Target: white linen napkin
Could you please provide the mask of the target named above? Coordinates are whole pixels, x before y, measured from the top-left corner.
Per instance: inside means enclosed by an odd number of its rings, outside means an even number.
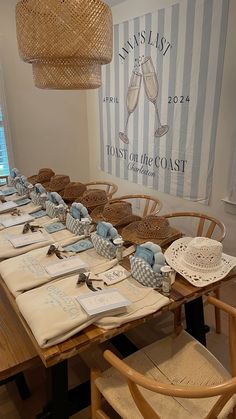
[[[84,284],[80,286],[76,285],[78,274],[71,277],[61,279],[22,294],[17,297],[16,301],[22,314],[32,331],[40,347],[45,348],[61,342],[67,339],[85,328],[92,323],[95,323],[102,328],[109,329],[139,318],[154,312],[169,303],[169,299],[161,295],[157,292],[138,283],[133,279],[127,279],[113,287],[119,290],[124,297],[128,298],[132,302],[127,308],[127,313],[106,317],[100,313],[90,317],[83,309],[79,303],[77,297],[89,292],[88,287]]]
[[[158,292],[149,287],[145,287],[138,282],[132,277],[126,279],[109,287],[115,288],[125,297],[133,303],[127,306],[127,311],[123,313],[118,316],[110,316],[104,317],[97,321],[95,321],[95,324],[100,327],[105,329],[109,329],[120,326],[125,323],[135,320],[147,315],[155,312],[164,306],[170,303],[169,299]],[[94,282],[94,286],[96,286],[96,282]]]
[[[45,269],[48,265],[60,262],[56,255],[47,256],[47,252],[50,246],[46,246],[39,249],[33,250],[9,260],[2,261],[0,264],[0,273],[4,281],[11,292],[15,297],[26,291],[37,287],[51,281],[52,279]],[[99,266],[103,266],[109,260],[97,254],[94,248],[93,248],[76,255],[92,269]],[[54,243],[60,250],[64,250],[62,247],[84,238],[84,236],[77,236],[63,241],[63,246],[58,243]],[[69,277],[68,273],[67,275],[62,275]],[[106,266],[102,269],[105,270]]]
[[[45,348],[59,343],[67,339],[94,322],[100,316],[90,316],[85,312],[75,297],[89,291],[86,285],[76,286],[78,275],[68,278],[61,279],[22,294],[17,297],[16,301],[22,314],[32,331],[40,347]]]
[[[67,229],[61,230],[50,234],[46,231],[44,227],[54,222],[55,220],[58,221],[57,219],[50,219],[49,224],[48,222],[43,224],[43,228],[41,230],[45,237],[45,242],[41,242],[19,248],[14,248],[10,241],[8,239],[10,235],[17,235],[22,233],[23,227],[22,225],[7,228],[1,231],[0,232],[0,261],[6,259],[23,254],[32,250],[43,247],[46,245],[51,244],[55,242],[60,242],[66,239],[77,237]],[[30,224],[42,225],[38,219]]]

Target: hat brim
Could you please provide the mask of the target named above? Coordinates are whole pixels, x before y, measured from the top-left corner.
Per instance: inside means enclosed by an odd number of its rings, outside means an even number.
[[[191,269],[187,266],[183,264],[183,255],[187,248],[189,243],[193,238],[191,237],[184,237],[177,240],[171,244],[164,254],[166,261],[170,266],[180,274],[189,282],[193,285],[197,287],[203,287],[210,284],[218,281],[226,276],[236,265],[236,257],[230,256],[222,253],[221,265],[216,271],[206,272],[201,272],[201,268],[195,269]]]
[[[163,238],[141,237],[138,234],[138,226],[141,221],[137,221],[130,224],[123,228],[121,233],[122,237],[125,241],[128,241],[135,244],[141,244],[150,241],[161,246],[164,246],[181,237],[182,233],[178,230],[172,227],[169,227],[169,235]]]
[[[118,227],[125,226],[136,221],[140,221],[141,219],[141,217],[133,214],[131,214],[118,220],[119,221],[115,221],[107,217],[104,217],[103,212],[104,208],[104,204],[100,206],[95,208],[91,213],[91,217],[95,223],[102,221],[110,222],[114,227]]]

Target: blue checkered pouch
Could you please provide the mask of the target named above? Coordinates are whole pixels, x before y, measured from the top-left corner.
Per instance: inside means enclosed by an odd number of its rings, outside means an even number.
[[[131,273],[134,278],[143,285],[149,287],[154,287],[152,288],[160,287],[162,283],[162,275],[157,273],[153,271],[151,267],[147,262],[142,259],[137,257],[132,256],[130,257],[131,269]]]
[[[34,191],[33,191],[31,192],[30,193],[30,197],[32,201],[33,204],[37,205],[41,205],[40,200],[40,194],[39,194]]]
[[[99,236],[97,233],[93,233],[91,236],[91,240],[97,253],[102,256],[111,260],[112,259],[116,256],[116,246],[112,243],[110,239]]]
[[[68,212],[66,219],[66,226],[68,230],[77,235],[83,235],[85,226],[80,220],[75,218],[69,213]],[[90,216],[87,216],[87,218],[91,221],[92,221]]]
[[[58,214],[57,206],[55,204],[48,200],[47,202],[46,200],[46,212],[48,216],[52,218],[56,218]]]

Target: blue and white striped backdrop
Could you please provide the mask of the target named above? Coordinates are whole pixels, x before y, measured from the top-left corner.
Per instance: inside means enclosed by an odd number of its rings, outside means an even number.
[[[228,17],[228,0],[180,0],[173,5],[114,26],[114,47],[113,62],[103,68],[103,84],[99,92],[100,110],[100,169],[117,177],[186,199],[208,203],[211,191],[216,135]],[[142,74],[141,64],[145,57],[151,57],[157,74],[159,89],[157,100],[157,106],[162,124],[168,124],[169,131],[161,137],[154,136],[158,124],[154,106],[146,97],[143,79],[141,86],[137,107],[129,117],[127,134],[130,144],[125,144],[119,137],[119,132],[123,132],[128,113],[127,108],[127,92],[133,68]]]

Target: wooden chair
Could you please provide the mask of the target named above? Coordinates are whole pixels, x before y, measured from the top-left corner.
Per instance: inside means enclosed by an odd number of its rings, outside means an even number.
[[[118,188],[118,186],[112,182],[106,181],[90,181],[92,182],[85,183],[85,185],[87,188],[88,189],[101,189],[105,190],[108,198],[110,200],[115,193],[117,192]]]
[[[154,215],[158,213],[162,207],[162,204],[160,200],[150,195],[136,194],[131,194],[129,195],[125,195],[118,197],[112,199],[112,202],[123,200],[131,201],[132,205],[134,208],[133,212],[136,213],[135,210],[137,200],[140,200],[139,203],[141,214],[138,214],[145,218],[148,215]]]
[[[177,212],[163,215],[164,217],[173,219],[174,218],[182,218],[185,224],[185,228],[187,228],[187,219],[191,219],[196,221],[194,233],[186,234],[194,237],[199,236],[213,238],[218,241],[222,242],[226,234],[226,229],[224,224],[220,221],[208,215],[200,213],[194,212]],[[215,321],[216,333],[221,333],[221,325],[220,312],[216,306],[215,309]],[[219,288],[215,291],[215,295],[218,299],[220,297]]]
[[[200,418],[210,419],[225,418],[233,411],[233,418],[236,419],[236,354],[235,350],[236,342],[236,309],[212,297],[208,297],[209,302],[228,314],[229,326],[229,343],[232,368],[232,376],[208,350],[182,329],[179,335],[169,336],[141,349],[122,361],[114,354],[108,350],[104,352],[104,357],[113,367],[102,373],[95,369],[91,370],[91,402],[92,418],[108,419],[109,417],[103,409],[102,404],[102,396],[122,418],[133,419],[143,418],[148,419],[173,418],[177,419]]]

